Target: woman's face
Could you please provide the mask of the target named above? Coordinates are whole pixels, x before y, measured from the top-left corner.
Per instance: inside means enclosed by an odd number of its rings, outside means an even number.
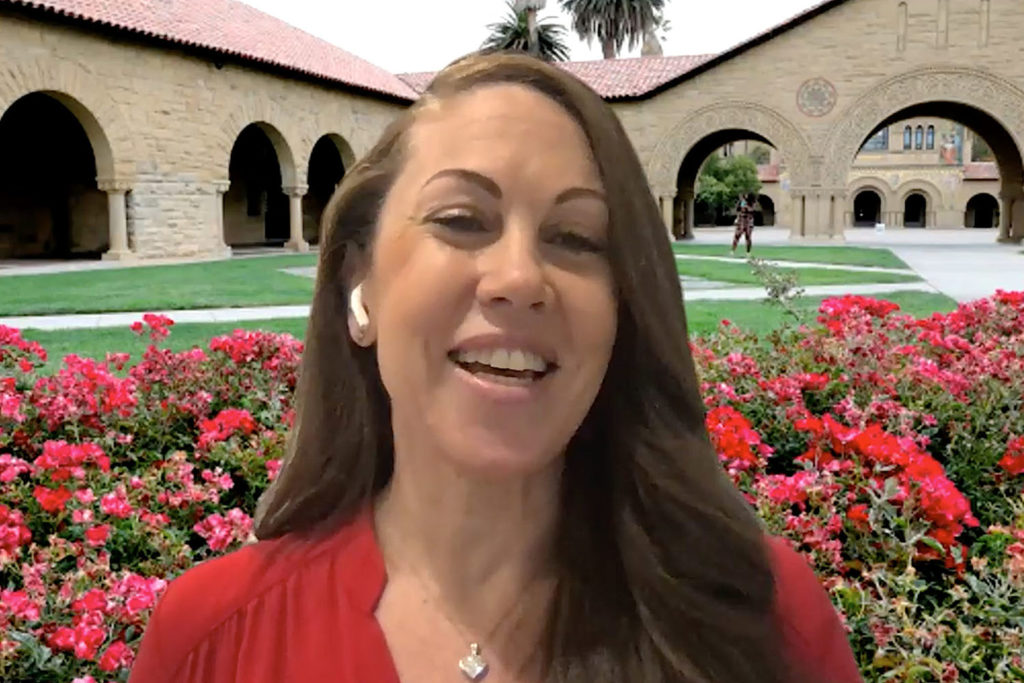
[[[560,456],[590,408],[605,375],[616,333],[616,301],[607,253],[609,221],[601,178],[582,130],[556,103],[523,85],[491,85],[434,104],[420,112],[409,134],[405,165],[383,205],[363,296],[372,322],[364,343],[375,343],[380,372],[391,399],[396,449],[430,449],[459,467],[487,475],[523,475],[542,470]]]

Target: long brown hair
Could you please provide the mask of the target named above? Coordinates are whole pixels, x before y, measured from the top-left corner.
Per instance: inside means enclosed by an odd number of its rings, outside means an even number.
[[[561,105],[586,133],[603,181],[610,211],[609,257],[619,296],[619,324],[611,361],[594,405],[566,450],[562,519],[556,551],[560,577],[545,642],[547,680],[554,682],[733,683],[780,683],[794,680],[787,675],[774,615],[774,582],[761,528],[752,511],[725,475],[707,438],[702,401],[689,348],[679,280],[663,224],[638,158],[614,112],[592,90],[562,70],[529,57],[491,54],[466,57],[440,72],[423,97],[393,123],[366,157],[347,175],[325,211],[319,268],[297,395],[297,416],[285,465],[258,505],[256,534],[261,539],[333,525],[357,515],[388,482],[394,463],[389,404],[372,351],[352,343],[347,332],[347,306],[350,280],[371,249],[380,206],[401,167],[406,135],[423,106],[484,85],[515,82],[535,89]]]

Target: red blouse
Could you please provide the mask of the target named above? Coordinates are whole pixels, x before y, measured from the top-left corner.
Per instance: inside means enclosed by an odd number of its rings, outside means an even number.
[[[158,603],[146,631],[128,683],[271,683],[315,681],[319,683],[400,683],[382,631],[373,615],[386,581],[385,567],[367,514],[320,541],[301,539],[291,535],[258,543],[198,565],[172,582]],[[827,596],[805,560],[780,539],[773,539],[778,608],[787,644],[796,661],[807,665],[822,683],[861,683],[860,677],[845,632]]]

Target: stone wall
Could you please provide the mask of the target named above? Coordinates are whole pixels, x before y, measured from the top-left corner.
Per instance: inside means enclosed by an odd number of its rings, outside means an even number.
[[[178,50],[140,42],[128,36],[111,37],[56,23],[46,23],[0,9],[0,115],[21,96],[38,91],[51,92],[75,114],[87,132],[95,154],[98,178],[126,186],[129,244],[138,256],[195,256],[224,254],[224,241],[218,226],[218,202],[227,178],[232,145],[243,128],[256,121],[274,134],[284,186],[305,186],[310,154],[319,137],[329,134],[342,141],[346,166],[369,149],[385,126],[405,105],[347,90],[340,85],[317,83],[229,62],[222,64]]]
[[[979,132],[989,143],[999,161],[1002,199],[1024,209],[1024,168],[1020,152],[1024,131],[1024,60],[1019,59],[1020,35],[1024,34],[1024,7],[1015,2],[982,2],[978,0],[850,0],[646,100],[614,104],[645,164],[654,193],[664,199],[693,189],[677,186],[677,175],[689,151],[710,135],[731,129],[766,138],[777,148],[788,171],[790,201],[800,206],[791,223],[794,238],[841,239],[851,163],[866,138],[890,117],[929,116],[956,120]],[[948,29],[939,32],[939,11],[948,11]],[[1024,221],[1013,226],[1013,238],[1024,238]]]

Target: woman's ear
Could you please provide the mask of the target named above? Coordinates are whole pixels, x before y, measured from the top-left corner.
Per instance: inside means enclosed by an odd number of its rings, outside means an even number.
[[[348,311],[348,326],[351,338],[357,344],[367,348],[375,342],[375,328],[373,324],[373,318],[365,300],[366,280],[355,283],[350,292]]]

